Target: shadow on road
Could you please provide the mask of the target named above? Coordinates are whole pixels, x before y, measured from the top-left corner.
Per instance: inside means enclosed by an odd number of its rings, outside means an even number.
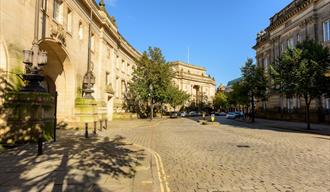
[[[220,124],[220,126],[223,125],[229,125],[238,128],[260,129],[267,130],[282,132],[295,133],[306,133],[326,136],[330,136],[330,127],[325,127],[328,125],[320,125],[316,124],[312,125],[312,129],[307,131],[305,123],[288,122],[282,121],[276,121],[260,119],[256,119],[256,123],[252,123],[248,121],[244,121],[243,119],[225,119],[227,118],[221,116],[217,116],[216,119]],[[203,118],[201,117],[185,117],[187,118],[197,122]],[[210,116],[206,116],[206,120],[210,120]]]
[[[130,178],[134,177],[136,171],[135,168],[144,160],[145,155],[143,150],[132,150],[129,144],[124,143],[125,138],[121,136],[116,136],[113,140],[106,137],[101,140],[94,138],[86,139],[76,136],[74,137],[62,138],[56,143],[46,145],[42,156],[36,157],[36,147],[32,145],[27,145],[9,150],[4,153],[0,154],[0,191],[13,191],[18,189],[24,191],[30,191],[34,190],[41,191],[103,191],[97,183],[106,175],[112,179],[118,179],[119,177]]]

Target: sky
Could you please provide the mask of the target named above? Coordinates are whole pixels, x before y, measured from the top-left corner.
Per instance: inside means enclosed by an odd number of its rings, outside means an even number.
[[[167,61],[181,61],[188,62],[188,48],[189,50],[189,60],[191,64],[206,67],[207,73],[216,78],[217,86],[221,83],[225,84],[229,81],[241,76],[240,69],[248,58],[255,58],[255,51],[251,48],[256,42],[256,34],[269,25],[269,18],[279,11],[293,0],[105,0],[106,8],[110,15],[115,16],[120,32],[131,45],[141,52],[145,51],[149,46],[154,47],[159,47],[162,51]]]

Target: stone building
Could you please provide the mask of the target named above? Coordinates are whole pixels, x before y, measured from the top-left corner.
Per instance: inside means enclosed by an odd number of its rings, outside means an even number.
[[[99,5],[93,0],[40,0],[39,18],[38,43],[41,50],[47,51],[48,57],[48,62],[44,69],[44,73],[46,79],[43,85],[49,93],[55,95],[56,91],[58,95],[57,108],[57,115],[58,121],[71,122],[79,121],[77,118],[78,112],[76,106],[77,99],[81,98],[83,78],[87,71],[87,66],[89,65],[95,77],[94,91],[93,96],[97,104],[96,112],[111,120],[113,112],[121,112],[125,110],[122,108],[125,95],[127,91],[127,84],[131,79],[133,70],[136,65],[136,60],[140,57],[140,53],[131,46],[123,37],[119,32],[114,18],[110,16],[105,9],[104,1],[101,0]],[[9,77],[17,77],[12,74],[20,74],[24,72],[23,57],[23,49],[30,49],[33,41],[35,24],[34,20],[37,0],[0,0],[0,67],[4,76]]]
[[[170,63],[172,64],[175,75],[174,81],[178,88],[186,92],[191,96],[190,99],[189,104],[194,103],[198,104],[202,102],[207,103],[212,103],[216,92],[216,84],[215,79],[210,76],[206,74],[206,68],[185,63],[180,61]]]
[[[294,47],[299,42],[307,38],[316,40],[326,46],[330,47],[330,0],[293,0],[292,2],[280,11],[270,18],[270,25],[264,30],[257,34],[257,42],[255,46],[257,65],[268,71],[270,63],[274,62],[280,55],[284,51],[289,47]],[[292,98],[287,98],[283,96],[275,94],[272,95],[267,102],[258,102],[259,109],[274,109],[290,111],[303,109],[305,105],[301,98],[294,97]],[[321,104],[326,109],[330,109],[330,98],[322,98],[322,101],[312,101],[312,107],[315,111]]]

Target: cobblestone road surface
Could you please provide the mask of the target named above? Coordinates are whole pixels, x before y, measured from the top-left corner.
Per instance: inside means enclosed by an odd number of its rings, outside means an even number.
[[[281,130],[252,129],[225,122],[230,120],[220,119],[224,123],[219,126],[203,126],[190,119],[169,119],[165,120],[157,120],[151,123],[144,121],[116,121],[112,123],[109,134],[123,136],[129,141],[149,148],[157,152],[160,156],[164,165],[171,192],[207,192],[242,191],[246,192],[259,191],[278,191],[289,192],[294,191],[301,192],[305,191],[330,192],[330,137],[313,134],[298,133]]]

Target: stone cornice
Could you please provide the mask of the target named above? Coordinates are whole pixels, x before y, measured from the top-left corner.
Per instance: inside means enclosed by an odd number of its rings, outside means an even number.
[[[271,31],[283,24],[287,21],[292,17],[307,9],[311,5],[314,3],[316,3],[320,0],[295,0],[292,2],[279,12],[274,15],[270,20],[271,22],[270,26],[265,30],[267,31]]]
[[[104,32],[109,34],[109,36],[113,37],[115,41],[117,44],[118,48],[121,48],[128,54],[136,60],[140,58],[141,54],[141,53],[132,46],[118,31],[118,29],[115,23],[112,18],[105,9],[103,9],[97,5],[96,1],[94,0],[83,0],[87,7],[92,9],[94,14],[93,18],[94,22],[98,22],[102,25],[100,26],[105,29]],[[85,14],[90,15],[90,12]]]
[[[190,81],[194,81],[196,82],[210,84],[215,86],[216,84],[215,80],[210,77],[206,76],[201,76],[193,74],[181,74],[177,73],[175,76],[175,79],[182,79]]]
[[[169,62],[173,65],[180,65],[191,68],[200,70],[205,71],[206,71],[206,68],[199,66],[194,65],[182,62],[183,61],[172,61],[174,62]]]

